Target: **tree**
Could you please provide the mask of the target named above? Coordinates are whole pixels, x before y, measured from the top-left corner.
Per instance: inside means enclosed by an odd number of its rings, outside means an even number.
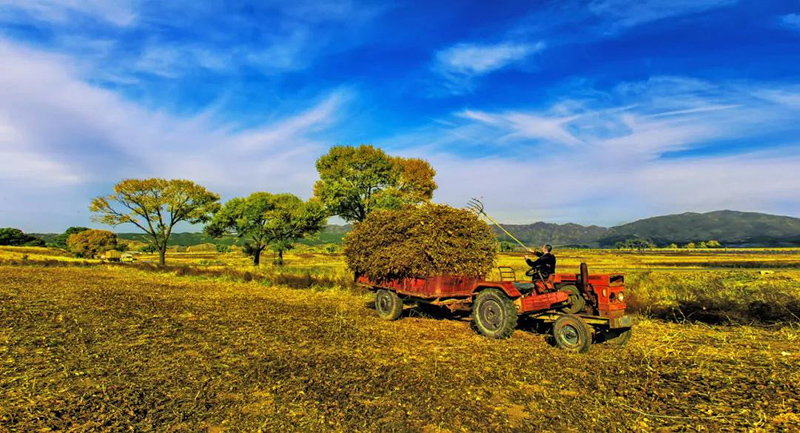
[[[86,227],[69,227],[65,232],[55,237],[52,243],[52,246],[63,249],[67,249],[67,240],[70,235],[85,231],[90,229]]]
[[[168,241],[176,224],[183,222],[194,224],[207,222],[220,208],[218,195],[191,181],[178,179],[170,180],[152,178],[150,179],[126,179],[115,185],[113,194],[97,197],[91,203],[90,210],[96,213],[95,221],[114,226],[127,223],[134,225],[148,234],[159,253],[159,264],[165,264],[165,257]]]
[[[668,248],[673,249],[677,249],[679,248],[677,244],[675,243],[671,243],[668,247]]]
[[[689,242],[688,244],[684,245],[684,248],[691,249],[692,249],[696,248],[696,244],[693,242]]]
[[[117,237],[113,232],[102,230],[94,230],[90,229],[70,235],[67,239],[68,249],[78,257],[88,258],[92,258],[101,253],[118,248]]]
[[[506,241],[501,241],[499,245],[500,245],[500,251],[503,252],[515,251],[515,246],[513,243]]]
[[[291,194],[272,194],[264,192],[257,192],[245,198],[234,198],[226,203],[205,229],[207,235],[217,238],[228,235],[246,239],[244,252],[253,257],[253,264],[259,266],[261,253],[270,245],[277,254],[277,264],[283,265],[283,252],[291,248],[297,240],[322,229],[327,219],[323,206],[316,200],[305,202]]]
[[[37,237],[25,234],[22,230],[16,228],[12,228],[0,228],[0,245],[11,246],[45,246],[45,241]]]
[[[708,248],[721,248],[722,246],[720,242],[715,240],[709,240],[706,244]]]
[[[645,249],[649,249],[655,246],[650,240],[638,238],[634,238],[623,241],[617,242],[615,245],[617,249],[635,249],[640,252]]]
[[[332,215],[337,215],[349,222],[362,222],[370,212],[376,209],[397,209],[407,204],[416,204],[429,201],[437,185],[433,180],[435,172],[428,162],[420,159],[393,157],[388,155],[382,150],[369,145],[357,146],[333,146],[329,152],[318,159],[316,166],[320,176],[314,187],[314,194],[327,208]]]

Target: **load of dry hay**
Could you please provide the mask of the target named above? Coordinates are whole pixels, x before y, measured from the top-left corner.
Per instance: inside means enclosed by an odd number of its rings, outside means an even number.
[[[489,226],[471,212],[444,205],[426,204],[392,211],[373,211],[363,222],[356,224],[352,232],[347,235],[344,241],[344,252],[348,267],[359,275],[365,275],[374,280],[380,280],[437,275],[452,275],[479,276],[487,274],[494,265],[497,252],[497,241]]]

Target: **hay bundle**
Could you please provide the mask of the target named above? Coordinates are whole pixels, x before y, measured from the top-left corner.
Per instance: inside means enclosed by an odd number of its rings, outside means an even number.
[[[444,205],[428,204],[394,211],[374,211],[362,222],[357,224],[345,238],[344,251],[348,267],[359,275],[365,275],[374,280],[437,275],[453,275],[476,276],[485,275],[493,267],[496,256],[496,239],[489,226],[471,212]]]

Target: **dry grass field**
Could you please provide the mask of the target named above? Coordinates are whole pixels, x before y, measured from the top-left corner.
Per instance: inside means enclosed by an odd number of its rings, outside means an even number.
[[[239,254],[185,253],[169,255],[167,270],[144,264],[112,265],[74,259],[45,249],[0,248],[0,431],[207,431],[431,431],[594,431],[598,430],[721,431],[796,431],[800,422],[800,320],[795,320],[800,292],[800,250],[669,251],[635,252],[572,250],[558,252],[561,273],[587,261],[591,271],[626,271],[629,290],[638,313],[633,339],[624,349],[596,345],[586,356],[559,351],[525,325],[508,340],[489,340],[474,333],[464,317],[426,317],[412,308],[399,322],[380,321],[370,307],[371,294],[349,284],[349,276],[339,256],[309,251],[291,253],[283,270],[264,265],[256,271]],[[523,270],[519,255],[502,255],[501,262]]]

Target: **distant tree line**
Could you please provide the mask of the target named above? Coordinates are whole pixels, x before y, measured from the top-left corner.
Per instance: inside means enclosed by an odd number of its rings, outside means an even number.
[[[0,245],[5,246],[45,246],[46,244],[43,239],[30,235],[26,234],[21,230],[16,228],[12,228],[0,228]]]
[[[620,241],[615,244],[616,249],[633,249],[641,251],[647,249],[657,248],[657,245],[649,239],[633,238],[624,241]],[[675,243],[670,243],[666,248],[674,249],[683,248],[687,249],[704,248],[721,248],[723,247],[721,243],[715,240],[707,240],[709,241],[694,242],[690,242],[681,246]]]

